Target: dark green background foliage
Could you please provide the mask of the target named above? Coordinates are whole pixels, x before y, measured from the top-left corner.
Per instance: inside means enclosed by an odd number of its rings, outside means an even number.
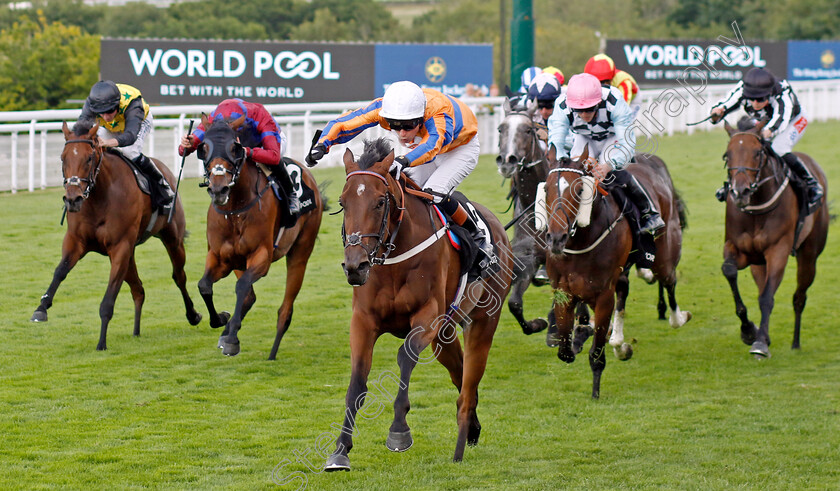
[[[226,359],[215,346],[219,331],[210,329],[206,319],[197,327],[188,326],[162,245],[154,238],[137,249],[137,266],[147,292],[140,338],[132,337],[133,304],[126,285],[117,300],[106,352],[94,351],[99,331],[99,305],[108,280],[108,259],[94,254],[83,259],[58,291],[46,325],[28,322],[59,261],[61,189],[0,195],[3,223],[0,253],[0,361],[0,489],[76,488],[80,489],[209,488],[275,489],[271,473],[280,462],[289,461],[274,477],[305,474],[310,489],[835,489],[840,481],[840,369],[836,279],[840,276],[840,237],[833,222],[803,318],[802,350],[791,351],[795,260],[790,260],[771,318],[772,359],[755,361],[741,342],[731,294],[721,273],[724,208],[712,195],[724,177],[721,159],[727,136],[719,130],[663,139],[658,148],[689,208],[689,226],[684,235],[677,294],[681,307],[695,317],[678,331],[656,319],[656,289],[632,277],[624,335],[635,344],[634,358],[621,363],[608,351],[600,401],[590,399],[591,373],[585,352],[570,366],[558,360],[541,335],[525,337],[505,307],[490,353],[477,413],[483,426],[480,445],[466,450],[463,464],[450,463],[455,443],[455,391],[440,364],[418,365],[411,382],[409,420],[416,442],[407,453],[393,454],[383,446],[392,417],[391,402],[382,400],[381,415],[359,421],[350,473],[318,474],[295,460],[301,455],[320,465],[313,451],[319,436],[341,421],[350,369],[348,331],[352,290],[342,274],[341,215],[325,216],[291,325],[274,363],[267,361],[286,274],[282,259],[255,285],[257,300],[240,333],[242,354]],[[188,286],[200,312],[207,313],[195,287],[203,271],[208,196],[191,178],[180,185],[190,234],[186,241]],[[828,199],[837,202],[840,177],[834,144],[840,123],[815,123],[798,146],[821,162],[829,179]],[[507,221],[505,189],[489,155],[459,188]],[[395,370],[399,339],[383,335],[375,349],[372,377]],[[551,290],[531,287],[525,296],[528,317],[545,315],[551,303]],[[318,182],[332,181],[327,192],[335,210],[345,170],[315,168]],[[747,271],[740,272],[740,287],[751,316],[757,320],[757,291]],[[215,284],[217,307],[233,307],[234,275]],[[294,479],[285,489],[296,489],[302,481]]]
[[[38,84],[47,88],[37,89],[0,83],[0,110],[61,108],[67,99],[84,99],[87,87],[97,80],[98,46],[92,47],[88,36],[162,38],[387,42],[450,43],[492,43],[496,52],[494,74],[501,87],[508,82],[508,59],[501,63],[499,53],[509,53],[511,1],[455,0],[443,2],[406,2],[388,3],[369,0],[252,0],[245,2],[210,0],[176,3],[160,9],[138,1],[124,6],[88,6],[80,0],[34,0],[32,9],[12,10],[8,7],[0,8],[0,29],[4,40],[0,54],[0,82],[15,80],[28,70],[44,71]],[[598,31],[602,38],[715,38],[732,33],[731,22],[737,21],[746,39],[828,39],[840,37],[840,3],[833,0],[737,0],[733,1],[667,0],[594,0],[582,2],[559,2],[552,0],[534,0],[536,65],[558,67],[569,75],[581,71],[586,60],[599,49]],[[22,18],[38,23],[45,32],[75,26],[80,30],[41,41],[40,45],[32,44],[33,33]],[[33,50],[51,52],[51,60],[22,55]],[[499,13],[503,7],[505,20],[503,39]]]

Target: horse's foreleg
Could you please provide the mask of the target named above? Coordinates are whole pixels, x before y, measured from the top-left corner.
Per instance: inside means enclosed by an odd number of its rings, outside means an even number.
[[[270,264],[270,256],[262,250],[249,258],[248,267],[239,277],[235,285],[236,299],[236,304],[232,315],[226,329],[228,333],[224,339],[223,354],[230,356],[236,356],[240,351],[240,345],[238,334],[243,319],[255,301],[255,294],[253,288],[254,283],[267,274]]]
[[[141,312],[145,297],[145,292],[137,270],[134,256],[132,254],[125,279],[125,281],[129,284],[135,307],[134,327],[133,336],[140,336],[140,328]]]
[[[122,284],[125,279],[128,272],[130,263],[133,261],[134,247],[132,243],[128,242],[122,242],[107,252],[111,263],[111,268],[109,280],[106,292],[100,305],[100,316],[101,322],[100,337],[96,350],[107,350],[106,337],[108,325],[113,315],[114,304]]]
[[[606,359],[605,350],[607,339],[607,334],[611,318],[615,304],[615,292],[603,292],[598,298],[594,307],[594,334],[592,344],[589,353],[589,361],[593,376],[592,395],[592,399],[598,399],[600,395],[600,382],[602,373],[606,365]],[[625,359],[629,359],[632,354],[632,348],[625,343],[630,352]]]
[[[172,278],[181,293],[186,312],[186,316],[190,325],[194,326],[199,324],[202,318],[201,314],[196,311],[192,300],[188,292],[186,285],[187,283],[185,269],[185,251],[182,238],[174,236],[174,223],[169,225],[173,228],[173,233],[166,233],[161,235],[161,239],[169,255],[172,266]]]
[[[737,252],[729,250],[729,245],[725,246],[724,259],[721,269],[730,286],[735,304],[736,314],[741,321],[741,338],[744,343],[750,345],[756,340],[756,326],[749,320],[746,307],[743,302],[739,290],[737,280],[739,266],[742,268],[746,266],[746,262]],[[743,264],[736,263],[736,259]]]
[[[314,245],[314,238],[295,244],[286,256],[286,282],[283,301],[278,311],[275,339],[268,360],[275,360],[281,341],[288,329],[292,320],[295,299],[298,295],[301,289],[308,261]]]
[[[213,251],[209,251],[206,259],[205,270],[204,274],[198,283],[198,288],[208,310],[210,327],[215,328],[221,327],[226,325],[230,318],[230,314],[226,312],[217,313],[213,299],[213,284],[217,282],[222,278],[227,276],[231,272],[231,268],[220,261],[219,257]]]
[[[570,299],[563,303],[554,302],[553,310],[554,314],[554,320],[557,327],[557,333],[556,338],[558,345],[558,358],[567,363],[573,363],[576,353],[573,348],[572,341],[575,318],[574,310],[575,306],[573,301]]]
[[[775,294],[783,278],[788,254],[791,249],[791,244],[773,246],[765,256],[766,262],[766,270],[765,281],[759,296],[759,306],[761,313],[761,319],[755,342],[751,345],[750,353],[762,357],[770,357],[769,347],[771,343],[769,333],[769,321],[774,305]]]
[[[33,322],[46,322],[48,319],[47,311],[52,305],[52,301],[57,290],[61,282],[65,279],[69,272],[85,254],[84,246],[81,240],[68,234],[64,237],[62,248],[62,257],[54,272],[53,278],[45,294],[41,297],[39,305],[34,312],[30,320]]]
[[[548,322],[542,318],[538,318],[531,321],[527,321],[524,316],[524,308],[523,299],[524,293],[530,285],[537,265],[533,259],[526,264],[516,261],[517,267],[514,271],[514,276],[508,301],[508,308],[519,324],[524,334],[529,335],[545,330],[548,326]]]
[[[353,446],[353,435],[357,429],[357,417],[364,404],[367,394],[376,400],[375,393],[368,394],[367,380],[369,376],[372,360],[373,349],[377,336],[375,329],[376,321],[354,312],[351,319],[350,334],[351,364],[351,376],[345,399],[345,407],[343,423],[341,428],[334,424],[331,427],[339,432],[336,442],[336,449],[329,457],[324,468],[325,471],[350,470],[349,452]],[[371,418],[376,417],[382,409],[382,401],[376,401],[380,403],[374,408],[371,403],[361,414],[363,418]],[[379,382],[391,372],[385,372],[378,378]]]
[[[616,283],[615,292],[616,299],[614,315],[611,327],[611,332],[609,340],[609,344],[614,348],[615,355],[621,359],[628,359],[621,357],[619,349],[624,343],[624,335],[623,331],[626,305],[626,300],[629,294],[629,278],[625,271],[619,277]]]

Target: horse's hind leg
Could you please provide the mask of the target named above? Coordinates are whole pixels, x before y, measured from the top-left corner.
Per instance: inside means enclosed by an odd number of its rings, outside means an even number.
[[[508,300],[508,308],[519,324],[524,334],[529,335],[545,330],[548,326],[548,322],[544,319],[538,318],[531,321],[527,321],[524,316],[523,295],[531,283],[531,278],[534,272],[534,268],[531,264],[530,266],[523,266],[521,270],[517,272],[512,284],[510,296]]]
[[[757,329],[753,323],[749,320],[746,307],[741,298],[737,282],[738,268],[734,258],[726,257],[721,268],[723,274],[729,283],[735,304],[736,310],[736,314],[741,321],[741,338],[743,343],[749,345],[755,342]]]
[[[68,234],[64,237],[62,248],[62,257],[54,272],[53,278],[45,294],[41,297],[39,305],[34,312],[30,320],[33,322],[46,322],[48,319],[47,311],[52,305],[52,301],[57,290],[61,282],[65,279],[69,272],[85,254],[84,246],[81,241],[74,236]]]
[[[297,240],[303,240],[293,246],[286,256],[286,282],[283,302],[278,311],[276,336],[268,360],[275,360],[281,341],[288,329],[292,320],[295,300],[301,289],[308,261],[314,246],[314,233],[312,237],[304,237]]]
[[[666,315],[667,307],[664,294],[665,288],[663,285],[662,281],[658,281],[658,300],[657,304],[658,318],[660,320],[665,320],[667,319]]]
[[[659,282],[660,288],[660,292],[663,287],[667,290],[668,298],[668,304],[670,309],[669,322],[670,326],[674,328],[678,328],[684,325],[692,318],[692,314],[687,311],[681,311],[678,305],[675,295],[675,290],[677,281],[676,272],[672,271],[668,277]]]
[[[135,336],[140,336],[140,324],[142,308],[145,297],[145,292],[137,270],[134,256],[132,254],[125,280],[129,284],[135,307],[134,327],[133,334]]]
[[[801,317],[805,307],[807,299],[807,291],[815,279],[816,271],[816,254],[801,248],[797,255],[797,288],[793,296],[793,304],[795,316],[795,321],[793,339],[791,349],[800,349],[800,339]]]
[[[172,273],[172,278],[181,293],[186,311],[186,316],[190,325],[194,326],[199,324],[202,318],[201,314],[196,311],[192,300],[188,292],[186,285],[186,274],[184,269],[185,263],[185,251],[182,238],[178,238],[174,236],[174,232],[162,232],[161,239],[168,253],[173,268]],[[174,227],[174,223],[169,226]]]
[[[609,339],[609,343],[613,348],[615,356],[619,359],[623,361],[629,360],[632,356],[632,348],[629,344],[624,342],[624,333],[623,333],[626,304],[626,300],[629,294],[629,279],[626,272],[620,275],[616,283],[616,299],[614,315],[610,330],[611,334]]]

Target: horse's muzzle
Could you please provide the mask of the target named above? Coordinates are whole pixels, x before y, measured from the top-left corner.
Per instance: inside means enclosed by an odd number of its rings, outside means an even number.
[[[63,199],[66,208],[68,212],[76,212],[80,211],[84,198],[80,195],[73,197],[69,198],[65,195]]]
[[[499,172],[503,177],[508,178],[512,177],[514,173],[518,159],[513,155],[508,155],[506,159],[502,156],[498,155],[496,159],[496,163],[498,167]]]
[[[223,206],[227,204],[230,198],[231,189],[227,184],[218,189],[214,189],[212,186],[207,188],[207,192],[211,197],[214,204],[218,206]]]
[[[733,186],[730,191],[731,194],[735,203],[739,207],[744,207],[749,205],[751,197],[753,190],[750,186],[741,187],[737,186]]]
[[[341,263],[347,279],[348,283],[353,286],[361,286],[365,284],[369,277],[371,267],[370,263],[366,260],[356,265],[348,265],[345,263]]]
[[[547,240],[552,254],[556,255],[560,255],[562,254],[569,237],[568,233],[565,232],[561,233],[547,233]]]

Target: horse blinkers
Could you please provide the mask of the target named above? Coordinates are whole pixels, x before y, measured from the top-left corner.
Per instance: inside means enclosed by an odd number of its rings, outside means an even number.
[[[217,205],[225,205],[229,199],[231,188],[236,184],[246,157],[244,148],[239,142],[234,140],[224,145],[216,145],[210,140],[206,140],[198,146],[197,157],[203,161],[205,170],[204,181],[201,185],[207,188],[208,193]],[[221,184],[214,184],[210,181],[215,177],[220,177],[230,174],[230,180]],[[224,164],[231,164],[232,168]]]

